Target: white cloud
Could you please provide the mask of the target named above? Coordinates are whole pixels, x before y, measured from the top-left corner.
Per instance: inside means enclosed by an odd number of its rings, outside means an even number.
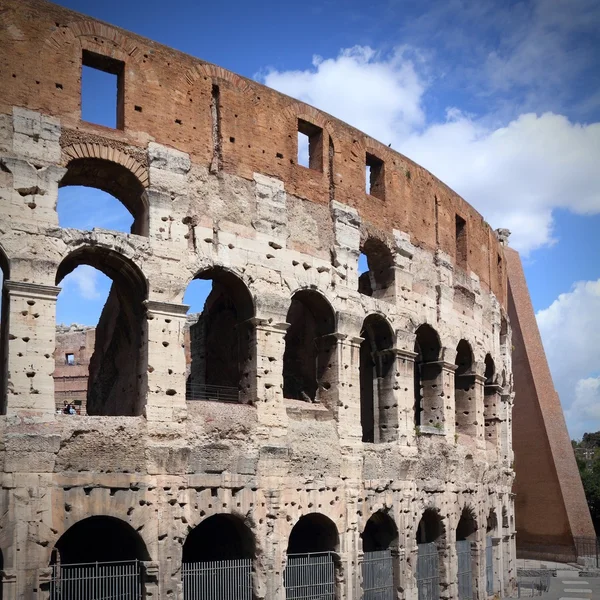
[[[366,46],[344,50],[334,59],[315,58],[311,69],[300,71],[268,71],[261,76],[265,84],[328,112],[398,150],[428,169],[454,189],[483,214],[493,227],[508,227],[513,233],[511,245],[523,253],[552,242],[552,210],[564,207],[580,214],[600,213],[600,123],[585,125],[573,123],[563,116],[551,113],[522,115],[502,126],[490,126],[487,120],[464,114],[456,108],[449,108],[444,123],[426,123],[424,98],[426,83],[417,70],[422,58],[405,46],[388,55],[383,55]]]
[[[590,432],[600,430],[600,355],[598,351],[598,341],[600,337],[600,280],[594,281],[577,282],[569,293],[562,294],[546,309],[539,311],[536,316],[548,360],[553,376],[555,386],[560,396],[570,433],[573,438],[579,438],[586,431]]]
[[[65,277],[62,284],[63,289],[68,290],[75,288],[80,297],[86,300],[94,300],[100,298],[102,295],[99,290],[99,279],[100,273],[92,267],[87,265],[81,265]]]

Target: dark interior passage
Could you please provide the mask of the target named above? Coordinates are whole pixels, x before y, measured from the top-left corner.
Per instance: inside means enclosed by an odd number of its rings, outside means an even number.
[[[332,354],[335,348],[335,340],[330,336],[335,330],[335,314],[326,299],[318,292],[303,290],[294,294],[287,316],[287,321],[290,325],[285,335],[285,349],[283,361],[284,398],[312,401],[318,398],[318,391],[330,389],[331,383],[328,376],[330,371]]]
[[[428,425],[434,425],[439,422],[443,406],[439,401],[440,393],[438,386],[440,382],[441,369],[438,363],[441,351],[441,344],[437,333],[429,324],[422,324],[416,331],[414,350],[416,354],[414,361],[413,379],[414,387],[414,416],[415,426]]]
[[[290,534],[287,551],[288,554],[302,554],[322,552],[332,552],[337,550],[339,542],[339,538],[337,529],[334,523],[327,517],[318,513],[311,513],[300,518],[292,530]]]
[[[468,508],[464,508],[461,514],[461,517],[457,526],[456,533],[456,541],[470,540],[474,540],[477,529],[477,524],[475,516],[472,510]]]
[[[242,280],[227,270],[217,267],[201,272],[195,279],[210,280],[212,287],[207,297],[202,311],[190,328],[190,363],[187,384],[188,399],[206,399],[245,400],[250,386],[249,378],[252,338],[252,326],[249,320],[254,316],[254,304],[251,294]]]
[[[445,532],[442,520],[437,512],[431,509],[427,509],[424,513],[419,523],[417,530],[417,543],[419,544],[435,542],[444,536]]]
[[[241,559],[253,559],[255,552],[255,542],[254,535],[241,519],[232,515],[224,514],[211,516],[203,521],[189,533],[183,547],[183,563],[202,562]]]
[[[55,547],[62,565],[81,563],[123,561],[134,560],[150,560],[144,543],[140,535],[128,524],[116,518],[101,516],[86,518],[73,525],[60,537]],[[53,563],[57,556],[53,552]]]
[[[379,511],[370,517],[361,536],[362,538],[364,552],[371,552],[391,549],[396,547],[398,542],[398,530],[392,518],[383,512]]]

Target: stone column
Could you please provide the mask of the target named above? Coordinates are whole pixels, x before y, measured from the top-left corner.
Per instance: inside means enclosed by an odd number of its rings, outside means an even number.
[[[503,577],[504,560],[503,562],[501,539],[500,537],[492,537],[493,555],[493,567],[494,589],[495,593],[500,593],[501,598],[505,593],[505,589]]]
[[[433,362],[423,363],[421,368],[422,372],[421,383],[423,390],[423,408],[420,429],[421,433],[446,435],[448,439],[453,439],[455,428],[454,383],[454,373],[457,365],[442,360]]]
[[[142,598],[145,600],[158,600],[159,596],[160,566],[159,562],[146,561],[142,563]]]
[[[487,384],[484,388],[484,410],[485,432],[485,441],[494,445],[498,452],[500,452],[502,443],[501,436],[501,425],[502,423],[500,413],[500,395],[501,387],[496,384]]]
[[[61,288],[25,282],[5,281],[9,306],[8,357],[7,414],[47,420],[55,414],[53,373],[55,369],[55,326],[56,300]]]
[[[418,545],[414,535],[409,535],[405,540],[405,559],[401,576],[403,580],[403,587],[405,591],[405,600],[418,600],[417,574],[418,552]],[[406,530],[411,532],[414,530]]]
[[[253,334],[253,350],[255,370],[249,372],[250,391],[248,397],[255,399],[259,423],[263,429],[263,434],[272,442],[279,440],[282,444],[287,431],[287,417],[283,395],[283,359],[285,348],[285,334],[289,326],[289,323],[270,323],[266,319],[254,318],[251,322]]]
[[[483,449],[485,448],[485,427],[484,404],[484,390],[485,378],[483,374],[484,365],[478,363],[476,366],[477,372],[474,376],[474,399],[475,421],[475,435],[477,442],[477,446]]]
[[[3,600],[17,600],[17,574],[15,569],[5,569],[2,571],[0,571],[0,578],[2,589],[2,596]]]
[[[148,348],[146,416],[149,421],[178,421],[186,417],[186,366],[184,346],[184,331],[186,315],[188,309],[187,305],[146,300],[145,304],[147,312],[147,340]]]
[[[350,445],[360,442],[362,438],[360,401],[360,373],[359,369],[360,359],[360,348],[363,338],[343,335],[335,333],[337,342],[336,355],[336,370],[335,374],[336,384],[335,412],[341,445]]]
[[[393,349],[394,357],[394,363],[392,366],[392,384],[393,396],[396,406],[398,431],[397,436],[398,440],[404,443],[408,440],[414,439],[415,435],[414,404],[415,404],[414,391],[414,363],[417,353],[406,350]]]

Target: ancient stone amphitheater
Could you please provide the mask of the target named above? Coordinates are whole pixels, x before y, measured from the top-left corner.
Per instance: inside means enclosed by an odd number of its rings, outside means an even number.
[[[514,578],[514,521],[511,434],[512,380],[504,242],[473,208],[421,166],[327,114],[225,70],[57,6],[33,0],[0,1],[0,262],[3,274],[0,540],[3,598],[69,599],[354,600],[485,598],[509,589]],[[87,389],[87,415],[56,415],[54,392],[56,334],[55,307],[63,278],[84,263],[109,275],[114,285],[97,327]],[[87,231],[59,227],[56,207],[59,188],[72,185],[100,188],[119,199],[135,219],[130,235],[98,228]],[[117,76],[116,129],[84,122],[79,111],[82,64]],[[196,278],[213,280],[212,290],[186,349],[186,287]],[[308,137],[309,163],[298,164],[298,134]],[[359,255],[367,256],[368,270],[359,276]]]

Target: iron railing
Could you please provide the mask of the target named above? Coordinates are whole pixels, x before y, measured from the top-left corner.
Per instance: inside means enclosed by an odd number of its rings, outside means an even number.
[[[493,560],[494,556],[493,543],[493,538],[490,536],[486,536],[486,589],[488,596],[494,595],[494,564]]]
[[[182,570],[183,596],[185,600],[252,600],[252,559],[233,559],[231,560],[183,563]]]
[[[394,600],[393,558],[390,550],[384,550],[382,551],[373,551],[364,553],[362,565],[362,578],[363,600]]]
[[[240,396],[239,390],[235,387],[188,383],[186,386],[186,400],[214,400],[222,402],[228,402],[235,403],[239,402]]]
[[[141,563],[135,560],[122,562],[105,562],[53,565],[50,586],[50,600],[140,600],[142,596],[141,571]]]
[[[472,584],[472,567],[471,546],[471,542],[467,540],[456,541],[457,563],[458,569],[457,573],[458,585],[458,590],[459,600],[472,600],[473,595]]]
[[[329,552],[301,554],[288,554],[287,563],[284,573],[284,585],[286,593],[286,600],[334,600],[336,587],[335,576],[335,566],[333,553]]]
[[[575,553],[578,562],[583,564],[588,567],[593,567],[600,568],[600,538],[588,537],[574,537]]]
[[[418,594],[418,600],[439,600],[439,554],[436,542],[418,544],[418,553],[416,575]]]

